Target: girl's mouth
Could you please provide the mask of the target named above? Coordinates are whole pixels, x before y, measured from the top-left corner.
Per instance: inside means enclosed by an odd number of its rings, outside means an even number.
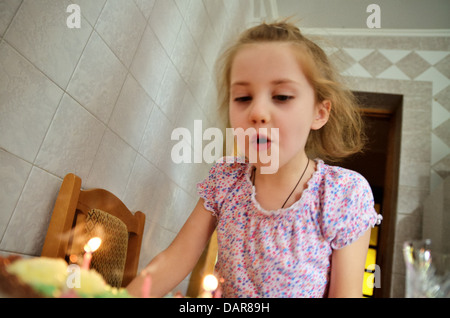
[[[265,150],[269,149],[271,145],[271,141],[270,138],[264,135],[256,135],[252,140],[252,144],[258,151]]]

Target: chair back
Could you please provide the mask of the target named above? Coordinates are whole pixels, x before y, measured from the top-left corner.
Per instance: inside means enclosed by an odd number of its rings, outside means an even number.
[[[73,174],[68,174],[64,179],[59,192],[50,222],[42,251],[41,256],[60,258],[66,259],[69,263],[76,262],[75,258],[81,259],[84,252],[84,245],[93,237],[98,236],[103,240],[99,249],[92,255],[91,267],[100,273],[108,284],[114,287],[126,287],[136,275],[138,270],[139,258],[145,222],[145,214],[139,211],[133,214],[122,201],[109,191],[102,189],[81,190],[81,178]]]

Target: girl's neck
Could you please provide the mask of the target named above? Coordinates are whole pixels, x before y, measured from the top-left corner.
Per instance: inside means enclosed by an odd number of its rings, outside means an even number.
[[[309,159],[304,151],[300,152],[288,162],[284,165],[280,166],[277,172],[272,174],[261,174],[259,168],[256,169],[255,174],[259,184],[270,184],[273,186],[279,186],[283,185],[290,184],[294,181],[298,181],[307,164]],[[307,179],[308,174],[307,172],[303,178],[302,183]]]

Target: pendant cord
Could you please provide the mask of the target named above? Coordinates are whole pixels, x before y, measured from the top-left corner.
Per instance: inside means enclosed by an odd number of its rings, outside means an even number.
[[[295,191],[302,179],[306,172],[309,165],[309,157],[307,163],[307,164],[300,178],[292,191],[287,198],[282,207],[282,209],[283,209],[290,198]],[[252,182],[254,186],[255,184],[255,179],[256,171],[256,167],[254,167],[252,174]]]

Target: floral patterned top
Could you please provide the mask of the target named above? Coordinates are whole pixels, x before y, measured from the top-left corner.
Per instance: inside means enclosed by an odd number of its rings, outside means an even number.
[[[217,217],[218,257],[216,270],[223,280],[222,289],[224,297],[326,297],[330,271],[330,260],[333,249],[339,249],[351,243],[361,236],[367,229],[381,221],[374,208],[373,196],[368,182],[358,173],[342,168],[328,165],[316,158],[317,167],[300,199],[288,208],[271,211],[264,210],[255,199],[255,189],[250,181],[251,165],[226,157],[216,163],[211,169],[208,177],[197,185],[198,193],[204,200],[204,206]]]

